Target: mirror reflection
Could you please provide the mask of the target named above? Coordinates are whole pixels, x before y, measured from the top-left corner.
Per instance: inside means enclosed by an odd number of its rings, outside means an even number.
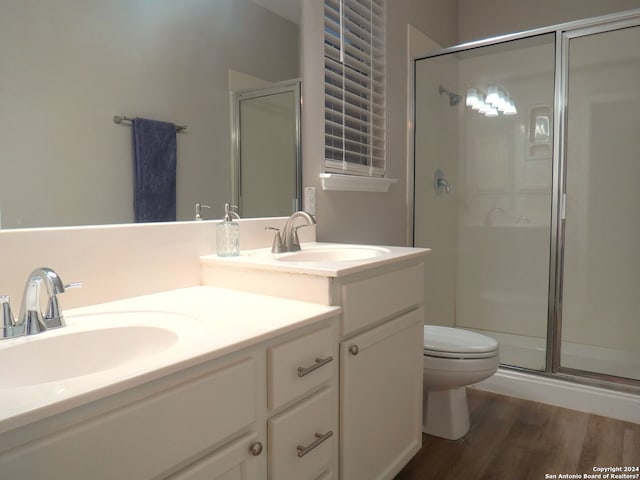
[[[131,125],[113,123],[114,115],[148,118],[188,126],[177,134],[176,220],[193,220],[195,203],[210,205],[212,209],[202,212],[205,219],[222,217],[224,203],[232,201],[231,160],[231,97],[234,81],[241,74],[271,84],[298,77],[298,25],[250,0],[181,0],[131,0],[124,2],[117,0],[36,0],[29,2],[12,0],[3,2],[0,19],[0,160],[3,170],[0,179],[0,228],[14,228],[104,224],[133,222],[133,170]]]
[[[287,216],[300,209],[300,194],[301,182],[298,181],[300,169],[300,89],[298,80],[294,80],[267,87],[245,90],[234,94],[234,173],[237,180],[234,185],[237,189],[234,195],[234,200],[239,207],[239,213],[244,217]]]

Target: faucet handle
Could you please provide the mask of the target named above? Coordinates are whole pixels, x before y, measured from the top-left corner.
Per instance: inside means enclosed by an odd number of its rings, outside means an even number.
[[[44,317],[44,321],[47,329],[62,327],[66,325],[64,318],[59,306],[57,295],[54,294],[49,297],[46,312]],[[64,293],[67,289],[80,288],[84,286],[81,282],[73,282],[63,286],[61,293]]]
[[[15,336],[15,329],[16,321],[10,306],[10,297],[7,295],[0,295],[0,314],[2,322],[0,326],[0,339],[9,338]]]
[[[277,233],[275,233],[271,251],[272,254],[281,253],[285,251],[281,234],[279,228],[271,227],[265,227],[265,230],[273,230]]]

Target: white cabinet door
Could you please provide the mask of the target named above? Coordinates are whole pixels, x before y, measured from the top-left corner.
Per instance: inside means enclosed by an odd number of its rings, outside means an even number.
[[[340,478],[348,480],[390,480],[421,447],[423,327],[424,309],[420,308],[382,325],[341,343],[340,408]]]
[[[265,464],[266,450],[258,440],[258,433],[251,432],[183,470],[166,480],[258,480],[264,478],[264,473],[260,476],[260,471],[265,471]]]

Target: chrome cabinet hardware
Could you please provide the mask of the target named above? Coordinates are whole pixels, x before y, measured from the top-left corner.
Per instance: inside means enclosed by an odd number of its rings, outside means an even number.
[[[250,453],[254,456],[258,456],[262,453],[263,449],[263,447],[262,443],[258,441],[251,444],[249,448]]]
[[[303,377],[334,360],[332,356],[329,356],[325,358],[316,358],[314,364],[308,367],[298,367],[297,372],[298,377],[302,378]]]
[[[349,351],[353,356],[358,355],[359,351],[359,346],[354,344],[349,347]]]
[[[319,433],[315,433],[316,440],[307,446],[303,446],[299,445],[297,447],[298,453],[297,451],[297,456],[301,458],[317,447],[321,444],[328,439],[333,436],[333,433],[330,429],[327,433],[323,434]]]

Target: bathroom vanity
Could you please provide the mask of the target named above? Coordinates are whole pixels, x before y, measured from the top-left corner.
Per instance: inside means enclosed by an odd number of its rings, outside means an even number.
[[[0,416],[0,470],[2,478],[39,479],[195,479],[254,480],[267,478],[300,479],[334,478],[337,467],[338,395],[337,309],[207,287],[193,287],[69,311],[65,328],[28,338],[14,339],[0,346],[0,356],[31,342],[48,342],[62,336],[78,336],[79,343],[86,332],[95,330],[85,325],[107,315],[113,323],[119,316],[146,317],[175,315],[176,322],[185,322],[174,330],[176,341],[164,350],[83,376],[64,378],[64,372],[56,371],[43,382],[27,381],[2,392]],[[136,335],[132,328],[148,328],[135,320],[121,332]],[[42,363],[65,361],[60,358],[41,358]],[[119,356],[118,340],[112,344],[113,356]],[[98,329],[120,328],[97,325]]]
[[[394,247],[368,247],[311,243],[294,254],[272,255],[269,249],[246,251],[236,258],[201,257],[202,285],[105,303],[66,311],[67,326],[36,335],[0,341],[0,470],[3,478],[99,479],[337,480],[392,479],[421,446],[423,286],[423,257],[429,250]]]
[[[347,480],[392,479],[421,447],[422,405],[422,386],[424,258],[429,250],[398,247],[382,247],[310,243],[299,252],[274,255],[267,249],[245,252],[239,257],[222,259],[214,256],[202,257],[202,280],[205,284],[342,307],[339,325],[340,395],[339,478]]]

